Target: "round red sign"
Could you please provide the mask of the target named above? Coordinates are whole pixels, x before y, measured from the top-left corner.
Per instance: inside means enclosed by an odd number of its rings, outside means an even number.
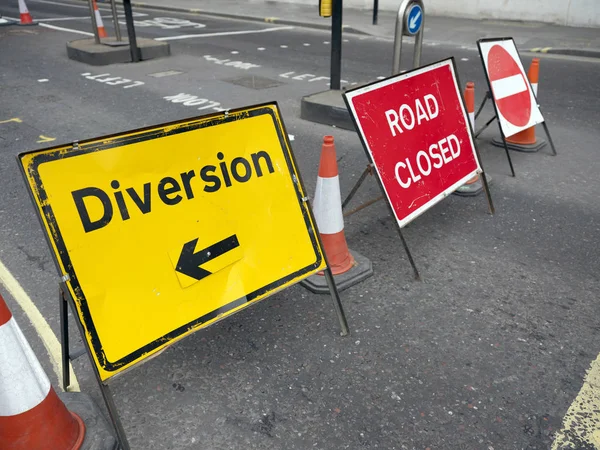
[[[487,64],[488,71],[494,97],[497,107],[504,118],[515,126],[520,127],[526,126],[530,120],[532,107],[528,81],[517,63],[509,53],[501,45],[494,45],[490,50],[488,55]]]

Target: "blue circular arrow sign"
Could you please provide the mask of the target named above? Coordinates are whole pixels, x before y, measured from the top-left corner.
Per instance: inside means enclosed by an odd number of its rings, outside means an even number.
[[[419,4],[413,4],[410,8],[408,13],[406,16],[406,27],[410,35],[414,35],[418,33],[421,28],[423,21],[423,10]]]

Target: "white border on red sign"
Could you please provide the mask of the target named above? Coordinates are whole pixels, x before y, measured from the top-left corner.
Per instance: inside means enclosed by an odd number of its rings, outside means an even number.
[[[398,217],[393,207],[391,208],[400,228],[401,228],[419,216],[427,210],[449,195],[476,175],[483,172],[477,153],[470,124],[470,120],[467,113],[460,90],[452,58],[450,58],[409,72],[388,78],[361,88],[353,90],[344,94],[347,99],[347,103],[351,110],[355,123],[358,128],[363,143],[369,154],[371,161],[373,161],[373,155],[369,144],[366,138],[353,103],[353,98],[363,94],[418,75],[433,70],[446,66],[450,67],[456,90],[456,94],[462,107],[465,123],[470,128],[468,133],[477,166],[476,170],[469,174],[441,193],[431,199],[426,203],[402,219]],[[381,183],[385,194],[389,204],[392,205],[391,200],[382,182]],[[373,164],[378,176],[381,182],[382,179],[377,165]]]
[[[483,40],[478,42],[480,54],[483,62],[484,68],[490,89],[492,83],[490,79],[488,67],[488,57],[491,47],[497,45],[505,49],[511,58],[515,61],[525,80],[525,85],[529,93],[531,104],[531,112],[529,122],[525,125],[520,127],[513,124],[505,118],[496,103],[496,111],[505,137],[513,136],[519,132],[541,123],[545,121],[539,108],[538,104],[527,75],[522,64],[516,45],[513,39],[502,38],[495,40]],[[494,100],[495,103],[495,95],[492,89]]]

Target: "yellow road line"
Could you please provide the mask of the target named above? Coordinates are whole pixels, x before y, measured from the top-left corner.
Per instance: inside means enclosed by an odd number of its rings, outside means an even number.
[[[11,119],[0,121],[0,124],[8,123],[11,122],[22,123],[22,120],[19,118],[11,118]]]
[[[560,448],[574,449],[585,448],[600,448],[600,354],[593,363],[587,373],[581,390],[564,417],[562,427],[553,444],[552,450],[557,450]]]
[[[57,139],[55,138],[49,137],[42,135],[40,135],[38,140],[37,143],[42,143],[55,141]]]
[[[29,319],[42,341],[46,349],[54,371],[59,381],[62,380],[61,360],[61,345],[49,325],[28,295],[2,262],[0,260],[0,282],[6,288],[22,309]],[[79,384],[71,364],[69,364],[70,376],[71,384],[68,391],[75,392],[80,392]]]

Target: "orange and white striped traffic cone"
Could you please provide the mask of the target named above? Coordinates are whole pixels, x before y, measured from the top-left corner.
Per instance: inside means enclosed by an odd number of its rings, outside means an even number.
[[[546,144],[545,140],[536,138],[535,129],[535,125],[511,136],[506,138],[507,147],[512,150],[524,152],[535,152],[542,148]],[[535,96],[537,100],[539,77],[539,58],[534,58],[530,66],[528,73],[528,78]],[[501,139],[493,139],[493,145],[503,146],[503,143]]]
[[[81,418],[67,409],[54,390],[49,380],[2,297],[0,296],[0,447],[4,450],[76,450],[81,447],[85,434],[85,425]]]
[[[323,140],[316,187],[312,208],[326,256],[330,269],[336,280],[336,285],[339,291],[343,290],[373,275],[372,262],[355,251],[350,251],[347,244],[344,231],[344,222],[341,203],[341,195],[335,146],[333,136],[324,136]],[[322,272],[306,279],[301,282],[303,286],[315,293],[329,293],[328,285]]]
[[[517,149],[513,147],[523,147],[523,151],[527,151],[532,146],[536,146],[535,126],[532,126],[510,137],[506,138],[507,144],[512,144],[510,148]],[[528,73],[528,78],[531,84],[534,94],[537,98],[539,75],[539,58],[534,58],[530,66]]]
[[[350,253],[345,237],[343,216],[341,204],[341,196],[335,146],[333,136],[325,136],[323,141],[316,188],[313,204],[313,210],[328,261],[333,274],[337,275],[346,272],[352,268],[354,259]]]
[[[483,184],[480,175],[476,175],[455,191],[454,194],[462,196],[475,196],[483,191]],[[474,82],[467,82],[464,94],[464,98],[472,130],[475,132],[475,91]],[[491,177],[486,174],[488,184],[491,180]]]
[[[101,15],[98,9],[97,5],[96,0],[92,0],[97,27],[98,35],[100,38],[104,38],[108,37],[108,36],[104,27]]]
[[[33,20],[31,14],[30,14],[26,5],[25,0],[18,0],[19,9],[20,13],[20,20],[19,25],[37,25]]]

